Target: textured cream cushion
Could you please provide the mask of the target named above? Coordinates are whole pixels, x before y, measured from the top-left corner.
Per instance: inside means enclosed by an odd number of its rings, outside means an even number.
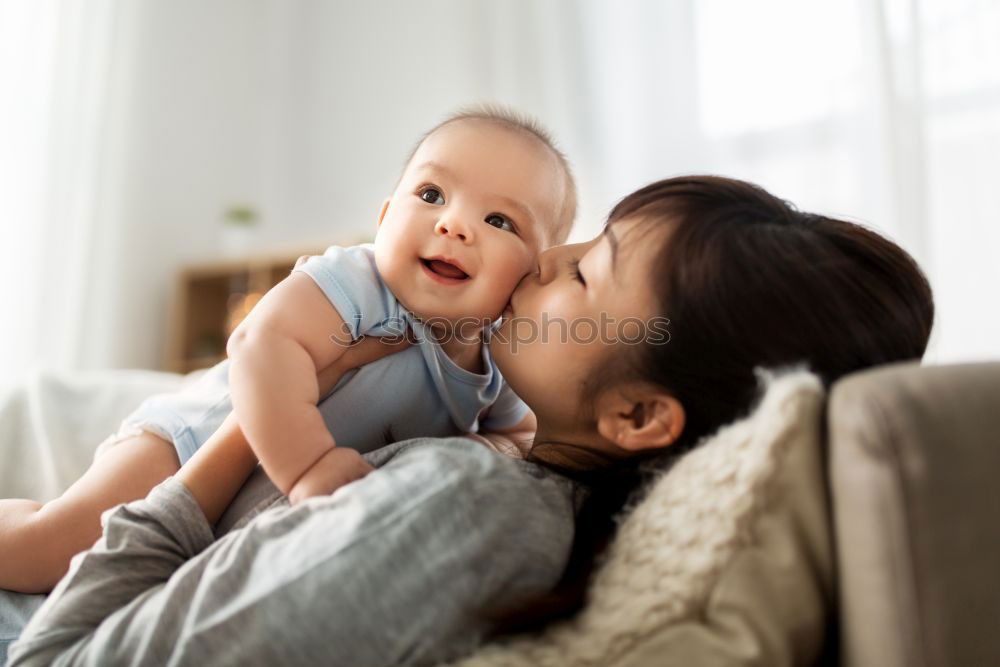
[[[753,414],[721,429],[655,481],[647,497],[627,516],[602,568],[596,574],[587,608],[571,621],[554,625],[540,635],[489,645],[461,663],[465,667],[495,665],[532,665],[560,667],[571,665],[762,665],[809,664],[817,660],[831,603],[833,570],[827,504],[822,472],[821,419],[825,393],[816,377],[800,370],[777,374],[761,373],[767,392]]]

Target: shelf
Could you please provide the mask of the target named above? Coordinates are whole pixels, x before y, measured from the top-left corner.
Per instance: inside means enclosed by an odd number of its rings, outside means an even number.
[[[299,256],[320,254],[325,250],[324,246],[264,253],[239,259],[228,259],[191,265],[184,268],[178,276],[171,320],[172,328],[168,337],[163,368],[168,371],[183,373],[212,366],[225,358],[225,346],[231,332],[265,293],[289,274]]]

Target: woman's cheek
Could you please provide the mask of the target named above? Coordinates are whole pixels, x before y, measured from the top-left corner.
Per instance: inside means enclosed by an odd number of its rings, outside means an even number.
[[[556,319],[560,319],[565,320],[567,325],[574,319],[568,315],[567,303],[561,294],[557,292],[550,292],[538,301],[539,311],[539,315],[546,314],[549,321]]]

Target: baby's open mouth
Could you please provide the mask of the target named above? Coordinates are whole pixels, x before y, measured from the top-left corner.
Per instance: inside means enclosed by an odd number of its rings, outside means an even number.
[[[455,265],[445,261],[436,259],[423,259],[422,257],[421,261],[429,270],[437,275],[447,278],[458,280],[468,279],[469,275]]]

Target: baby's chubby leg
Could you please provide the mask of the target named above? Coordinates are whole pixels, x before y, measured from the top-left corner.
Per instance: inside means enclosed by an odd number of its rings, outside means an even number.
[[[163,439],[146,432],[119,442],[98,456],[86,473],[60,497],[45,504],[23,499],[0,500],[0,587],[24,593],[41,593],[50,591],[67,570],[72,556],[91,547],[101,534],[100,517],[102,512],[118,504],[145,497],[152,488],[179,469],[179,461],[173,445]]]

